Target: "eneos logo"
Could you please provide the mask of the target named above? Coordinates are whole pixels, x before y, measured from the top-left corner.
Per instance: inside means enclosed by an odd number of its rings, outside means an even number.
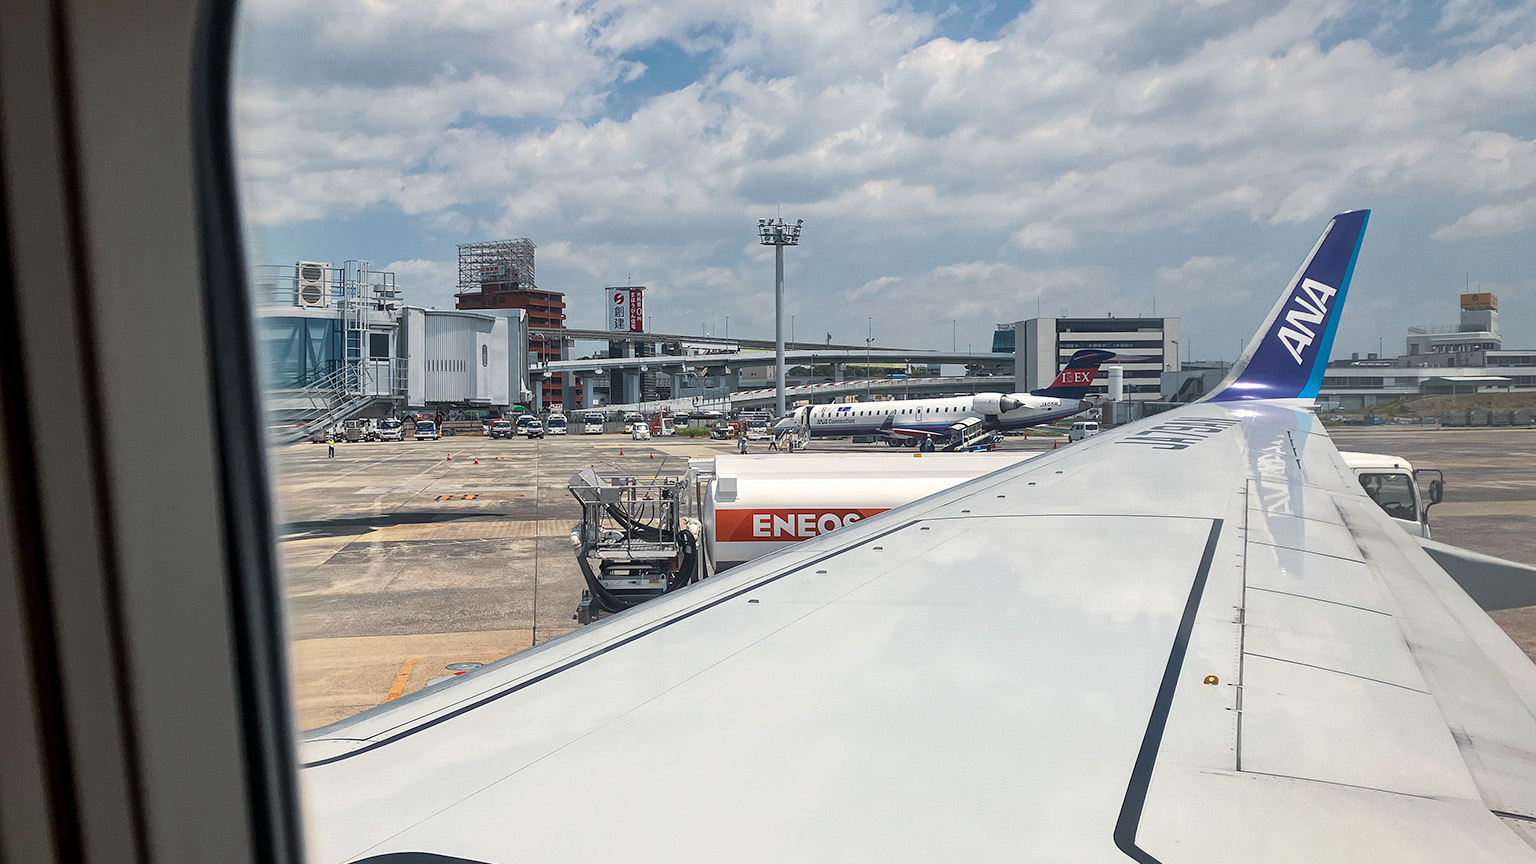
[[[887,508],[832,508],[828,509],[766,509],[760,510],[736,509],[716,511],[716,542],[796,541],[818,536],[883,512]]]

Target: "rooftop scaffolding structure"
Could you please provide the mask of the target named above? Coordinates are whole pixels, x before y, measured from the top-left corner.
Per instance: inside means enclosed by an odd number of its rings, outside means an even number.
[[[535,245],[528,237],[458,245],[458,272],[457,295],[535,288]]]

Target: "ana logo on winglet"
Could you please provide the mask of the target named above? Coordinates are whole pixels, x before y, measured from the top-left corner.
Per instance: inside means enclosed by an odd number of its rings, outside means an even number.
[[[1293,296],[1295,306],[1285,313],[1286,326],[1280,327],[1276,334],[1298,365],[1303,363],[1302,351],[1313,344],[1318,334],[1308,325],[1321,325],[1327,315],[1328,303],[1337,293],[1336,289],[1313,279],[1307,278],[1302,280],[1298,290]]]

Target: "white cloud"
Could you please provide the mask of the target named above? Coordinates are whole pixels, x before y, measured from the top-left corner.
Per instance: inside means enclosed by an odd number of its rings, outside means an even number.
[[[1013,234],[1013,239],[1023,249],[1046,251],[1059,251],[1070,249],[1075,243],[1073,232],[1044,222],[1038,222],[1027,225]]]
[[[1452,241],[1472,238],[1508,236],[1528,230],[1536,223],[1536,197],[1521,201],[1504,204],[1481,206],[1463,216],[1455,222],[1440,229],[1431,236],[1438,240]]]
[[[1237,261],[1213,276],[1195,262],[1227,260],[1231,237],[1286,238],[1340,209],[1389,202],[1430,223],[1411,229],[1451,244],[1474,237],[1530,238],[1536,143],[1528,121],[1536,100],[1536,19],[1527,3],[1504,9],[1480,0],[1454,0],[1433,16],[1398,9],[1343,39],[1321,37],[1376,7],[1337,0],[1194,2],[1039,0],[998,33],[944,35],[964,11],[945,21],[901,3],[786,0],[722,7],[700,0],[526,4],[468,0],[450,4],[290,3],[250,0],[237,103],[248,215],[266,227],[393,213],[441,246],[392,253],[418,262],[451,254],[450,243],[493,236],[531,236],[541,244],[541,279],[570,279],[573,316],[588,314],[584,290],[629,274],[656,286],[652,306],[685,322],[734,307],[733,326],[766,326],[758,297],[765,259],[750,241],[751,219],[783,204],[785,215],[807,219],[806,249],[790,255],[803,283],[859,303],[893,293],[942,318],[929,292],[939,279],[974,286],[984,297],[941,297],[955,316],[1023,318],[1044,273],[1093,273],[1103,302],[1199,284],[1221,305],[1248,296]],[[662,88],[648,82],[676,74],[665,57],[640,64],[626,55],[661,40],[681,46],[704,71]],[[853,307],[821,312],[836,330],[862,330]],[[939,273],[959,259],[1002,270]],[[1042,252],[1067,270],[1041,269]]]
[[[405,290],[410,304],[429,308],[448,309],[454,308],[457,278],[457,261],[438,261],[417,259],[390,262],[379,269],[395,273],[397,285]]]

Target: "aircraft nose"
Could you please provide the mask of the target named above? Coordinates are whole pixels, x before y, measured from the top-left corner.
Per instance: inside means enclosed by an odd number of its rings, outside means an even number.
[[[1023,403],[1019,400],[1008,397],[1002,397],[999,402],[999,407],[1001,412],[1005,413],[1013,411],[1023,407]]]

